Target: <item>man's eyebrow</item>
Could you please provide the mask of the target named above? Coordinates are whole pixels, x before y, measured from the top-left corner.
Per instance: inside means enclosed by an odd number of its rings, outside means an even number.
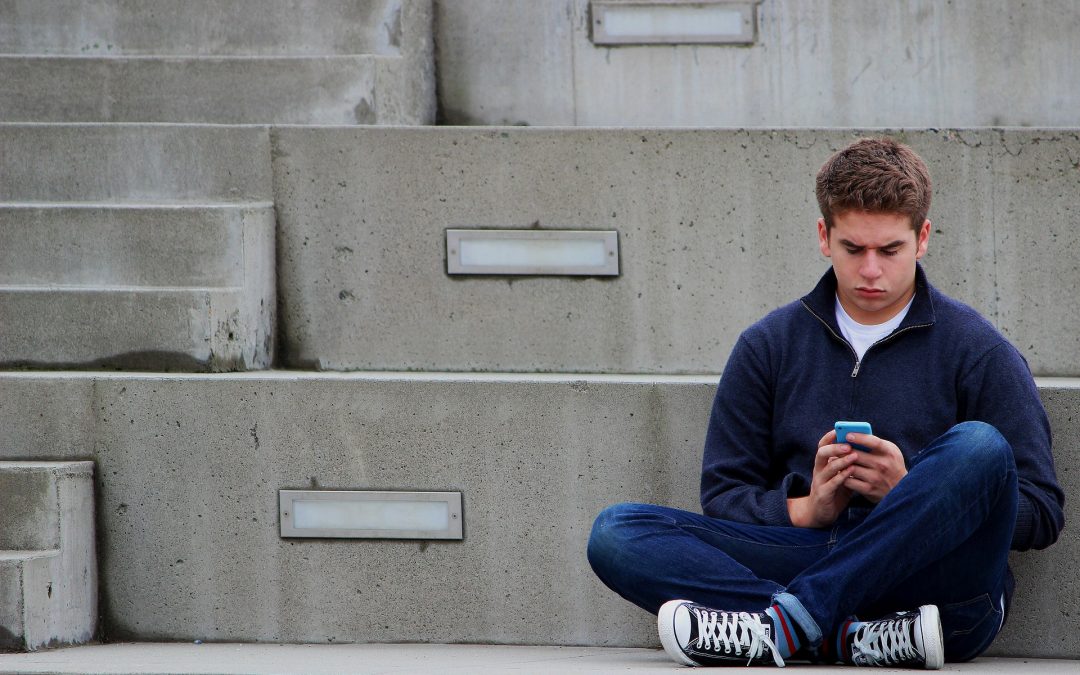
[[[868,247],[870,248],[887,249],[900,247],[906,243],[904,240],[895,240],[895,241],[885,244],[879,247]],[[840,244],[846,247],[856,249],[860,249],[869,248],[865,246],[857,244],[846,239],[839,239]]]

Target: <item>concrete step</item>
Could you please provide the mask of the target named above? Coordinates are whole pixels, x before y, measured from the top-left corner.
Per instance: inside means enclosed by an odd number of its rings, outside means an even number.
[[[269,132],[265,127],[242,127],[163,125],[90,125],[0,124],[0,202],[23,203],[27,202],[159,205],[170,204],[234,204],[240,202],[272,202]]]
[[[637,500],[696,510],[701,450],[716,377],[619,375],[395,373],[307,373],[272,371],[230,375],[188,375],[81,373],[0,373],[0,457],[92,457],[98,466],[104,636],[111,640],[497,643],[651,647],[657,644],[653,619],[607,591],[589,570],[584,549],[594,515],[613,502]],[[278,489],[314,487],[462,491],[465,539],[447,542],[282,539],[278,532]],[[1001,656],[1080,658],[1080,596],[1072,580],[1080,535],[1067,528],[1058,544],[1047,550],[1013,556],[1019,587],[1009,622],[993,653]],[[1038,382],[1052,422],[1060,478],[1067,495],[1080,494],[1080,464],[1071,449],[1080,437],[1080,380],[1045,379]],[[1068,501],[1066,519],[1080,518],[1076,500]]]
[[[162,287],[241,287],[245,285],[245,254],[271,257],[261,265],[273,267],[274,214],[271,202],[244,204],[179,205],[144,205],[0,203],[0,286],[29,285],[112,287],[139,286]]]
[[[238,0],[185,2],[114,0],[24,2],[15,0],[0,7],[0,81],[5,82],[5,95],[0,101],[0,122],[129,122],[256,124],[432,124],[435,116],[435,97],[431,0],[299,0]]]
[[[0,125],[0,200],[11,202],[82,202],[128,204],[274,202],[279,219],[278,274],[283,311],[284,365],[316,369],[704,373],[720,370],[739,331],[771,309],[806,291],[827,266],[815,249],[811,179],[822,159],[861,131],[691,130],[675,131],[404,128],[242,127],[187,125]],[[1022,350],[1037,375],[1080,375],[1080,299],[1047,294],[1080,280],[1080,241],[1069,215],[1080,210],[1080,174],[1074,167],[1080,136],[1065,130],[931,130],[901,132],[929,161],[937,179],[934,231],[925,266],[939,288],[983,311]],[[616,229],[620,236],[621,276],[613,279],[521,278],[451,278],[446,275],[445,229],[460,226],[527,228],[536,223],[542,228]]]
[[[44,647],[83,643],[94,638],[97,624],[97,578],[93,486],[93,463],[86,461],[45,462],[39,461],[0,461],[0,650],[34,650]]]
[[[272,204],[137,206],[0,203],[0,311],[7,318],[0,327],[0,367],[101,368],[168,370],[244,370],[269,367],[273,360],[276,310],[275,283],[274,212]]]
[[[10,95],[0,98],[0,120],[7,122],[157,122],[236,124],[424,124],[421,114],[395,116],[402,111],[388,67],[396,57],[360,55],[321,57],[161,57],[40,57],[0,56],[0,77]]]
[[[6,0],[0,4],[0,53],[30,55],[124,56],[319,56],[357,54],[399,55],[402,51],[403,18],[408,19],[413,8],[431,4],[412,0],[186,0],[180,4],[172,0]]]
[[[316,675],[361,671],[405,675],[427,675],[437,668],[439,672],[454,674],[520,673],[561,675],[566,674],[636,673],[652,675],[669,675],[676,665],[659,649],[540,646],[395,644],[361,644],[327,645],[123,643],[91,646],[30,654],[0,655],[0,673],[103,673],[122,674],[206,673],[252,675],[301,672]],[[946,664],[941,672],[1064,675],[1075,673],[1080,663],[1068,660],[983,658],[964,664]],[[808,675],[826,675],[838,672],[834,666],[798,665],[798,672]],[[887,669],[880,672],[905,672]]]
[[[365,129],[287,127],[273,129],[275,198],[278,209],[284,362],[290,366],[319,369],[699,373],[719,371],[740,331],[768,311],[807,292],[828,265],[817,250],[813,177],[829,154],[859,136],[881,130],[688,130],[463,128]],[[1022,350],[1037,375],[1080,376],[1080,296],[1057,291],[1080,284],[1080,235],[1073,223],[1080,210],[1080,135],[1075,130],[1029,129],[931,130],[893,130],[925,158],[935,179],[934,228],[925,265],[932,281],[947,293],[976,307]],[[458,227],[613,229],[619,232],[621,274],[617,279],[447,277],[445,229]]]

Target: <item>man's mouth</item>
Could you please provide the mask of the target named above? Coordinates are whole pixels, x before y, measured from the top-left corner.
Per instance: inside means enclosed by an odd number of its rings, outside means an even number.
[[[872,288],[862,287],[857,287],[856,292],[863,296],[870,297],[879,297],[887,292],[883,289]]]

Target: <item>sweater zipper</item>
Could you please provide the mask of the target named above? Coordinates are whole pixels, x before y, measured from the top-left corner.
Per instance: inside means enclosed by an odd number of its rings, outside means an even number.
[[[821,322],[832,336],[848,347],[854,358],[855,364],[851,375],[852,379],[857,377],[866,354],[873,348],[890,340],[901,334],[917,328],[923,328],[931,326],[931,323],[915,324],[896,331],[870,345],[864,355],[862,360],[859,359],[855,350],[848,341],[841,336],[837,334],[827,322],[819,316],[803,301],[802,304],[814,318]]]

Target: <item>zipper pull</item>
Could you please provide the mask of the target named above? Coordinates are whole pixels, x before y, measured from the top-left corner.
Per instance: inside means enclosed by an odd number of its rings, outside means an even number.
[[[861,366],[861,361],[856,361],[856,363],[851,375],[852,379],[853,378],[857,377],[858,374]]]

